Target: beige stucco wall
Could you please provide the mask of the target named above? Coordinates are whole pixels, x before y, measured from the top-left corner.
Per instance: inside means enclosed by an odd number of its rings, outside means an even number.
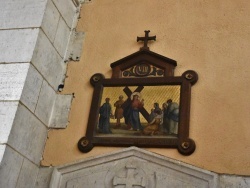
[[[69,120],[69,126],[64,130],[50,130],[44,154],[43,165],[59,165],[121,149],[114,147],[95,147],[91,152],[84,154],[78,151],[77,142],[85,133],[93,90],[89,83],[89,78],[95,73],[99,72],[104,74],[107,79],[111,76],[110,63],[138,51],[141,45],[136,42],[136,36],[143,36],[143,31],[147,29],[151,30],[151,35],[157,35],[157,41],[150,44],[150,50],[176,60],[178,64],[175,75],[179,77],[185,70],[194,69],[199,75],[199,80],[192,89],[191,113],[190,122],[190,137],[195,140],[197,147],[195,152],[190,156],[183,156],[175,149],[147,149],[149,150],[202,168],[221,173],[250,175],[250,121],[249,108],[250,96],[249,77],[250,67],[249,61],[250,57],[250,0],[159,0],[155,1],[149,0],[94,0],[83,5],[81,12],[81,18],[78,25],[78,30],[85,32],[84,48],[80,62],[71,62],[68,67],[67,77],[63,93],[75,93]]]

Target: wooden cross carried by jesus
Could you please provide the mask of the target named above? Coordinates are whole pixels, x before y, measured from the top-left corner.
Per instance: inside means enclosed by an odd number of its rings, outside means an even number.
[[[130,97],[132,95],[132,91],[126,86],[123,90],[127,96],[129,98],[123,103],[122,107],[123,109],[127,107],[128,107],[128,106],[130,103],[131,102]],[[148,122],[150,121],[149,117],[149,113],[147,111],[143,106],[142,108],[139,109],[141,110],[139,110],[142,115]],[[143,86],[139,86],[133,91],[136,92],[140,92],[142,91],[144,87]]]
[[[149,50],[149,47],[147,45],[149,40],[153,40],[156,41],[156,36],[149,36],[149,34],[150,30],[146,30],[144,31],[145,33],[145,37],[137,37],[137,43],[139,41],[143,41],[144,42],[144,46],[139,49],[143,50]]]

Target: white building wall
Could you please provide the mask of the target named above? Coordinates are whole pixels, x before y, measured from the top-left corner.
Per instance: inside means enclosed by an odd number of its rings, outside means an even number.
[[[63,83],[66,71],[68,57],[64,54],[71,54],[73,49],[69,49],[75,36],[75,28],[78,17],[80,5],[77,1],[66,0],[62,1],[52,0],[24,0],[20,1],[10,0],[0,0],[0,97],[0,187],[30,187],[41,186],[36,184],[38,175],[44,171],[39,172],[39,167],[45,142],[49,128],[65,128],[67,125],[67,120],[72,98],[72,95],[59,95],[57,89],[59,84]],[[42,178],[40,174],[40,183]],[[61,114],[62,118],[58,118]]]

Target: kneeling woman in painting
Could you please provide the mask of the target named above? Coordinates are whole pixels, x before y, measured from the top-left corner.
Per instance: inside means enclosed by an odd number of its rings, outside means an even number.
[[[144,128],[142,132],[144,133],[142,134],[149,135],[153,135],[158,133],[159,131],[159,127],[162,120],[162,113],[160,109],[158,109],[153,112],[156,114],[153,120]]]

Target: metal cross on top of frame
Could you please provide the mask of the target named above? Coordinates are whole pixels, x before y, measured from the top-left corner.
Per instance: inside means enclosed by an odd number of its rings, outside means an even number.
[[[150,30],[146,30],[144,31],[145,33],[145,37],[138,37],[137,35],[137,42],[142,41],[144,42],[144,46],[139,49],[143,50],[149,50],[149,47],[147,45],[149,40],[153,40],[156,41],[156,36],[149,36],[149,34]]]

